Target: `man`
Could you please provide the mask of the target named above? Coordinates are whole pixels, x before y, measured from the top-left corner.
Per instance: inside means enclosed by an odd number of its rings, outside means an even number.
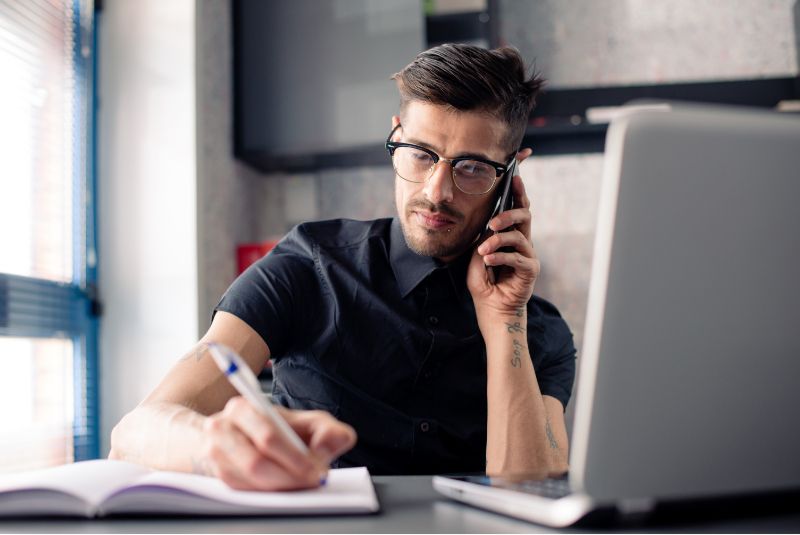
[[[542,80],[527,76],[519,53],[507,48],[490,51],[463,45],[444,45],[422,53],[395,77],[401,96],[400,114],[392,118],[388,146],[395,172],[397,218],[372,221],[337,220],[299,225],[275,249],[236,280],[217,306],[210,329],[195,348],[179,361],[155,390],[113,429],[111,456],[157,467],[215,475],[235,488],[280,489],[315,487],[329,466],[367,465],[372,473],[483,472],[513,476],[545,477],[567,470],[567,437],[563,413],[573,385],[575,351],[569,330],[553,306],[532,294],[540,267],[531,242],[531,211],[521,178],[513,176],[514,207],[488,221],[493,234],[481,242],[505,169],[530,155],[530,149],[518,150]],[[267,419],[236,394],[208,356],[204,345],[213,341],[235,348],[256,371],[272,357],[275,375],[273,395],[287,421],[309,445],[310,455],[299,454]],[[492,283],[488,266],[497,271]]]

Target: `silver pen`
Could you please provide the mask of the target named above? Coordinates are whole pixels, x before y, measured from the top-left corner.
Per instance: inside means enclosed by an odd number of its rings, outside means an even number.
[[[249,401],[256,409],[270,419],[280,431],[298,451],[305,455],[310,454],[307,446],[275,408],[262,391],[257,378],[242,357],[232,349],[222,344],[212,342],[207,344],[213,359],[229,381],[243,397]]]

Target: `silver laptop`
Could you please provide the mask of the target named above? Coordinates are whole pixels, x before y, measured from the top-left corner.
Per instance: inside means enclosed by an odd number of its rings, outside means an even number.
[[[800,117],[747,109],[678,104],[661,110],[639,110],[614,120],[609,126],[583,349],[579,364],[568,478],[512,484],[483,477],[434,477],[434,489],[458,501],[555,527],[570,525],[595,509],[613,507],[625,512],[647,510],[658,502],[800,489],[800,333]]]

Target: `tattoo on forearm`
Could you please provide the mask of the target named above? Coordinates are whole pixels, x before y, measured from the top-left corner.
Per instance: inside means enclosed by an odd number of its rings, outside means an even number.
[[[516,368],[521,367],[522,358],[523,346],[517,339],[513,339],[513,350],[514,356],[511,360],[512,367]]]
[[[198,362],[206,355],[208,346],[206,343],[199,343],[186,354],[178,360],[184,361],[189,360],[194,356],[195,362]]]
[[[545,429],[546,433],[551,449],[558,449],[559,447],[557,442],[552,431],[549,418],[546,418],[546,425]]]
[[[518,339],[514,338],[512,341],[513,345],[513,357],[511,360],[512,367],[519,368],[522,366],[522,360],[525,349],[525,347]],[[505,322],[505,324],[509,333],[525,333],[525,327],[518,321],[513,323],[509,322]],[[522,318],[524,314],[524,308],[518,308],[515,313],[518,318]]]
[[[507,327],[507,331],[510,333],[521,333],[525,332],[525,330],[523,326],[518,322],[513,323],[505,322],[505,323]]]

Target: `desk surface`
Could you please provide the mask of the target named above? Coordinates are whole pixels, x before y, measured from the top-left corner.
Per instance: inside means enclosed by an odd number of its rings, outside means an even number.
[[[334,517],[330,516],[319,517],[199,518],[127,518],[87,520],[83,519],[22,520],[18,519],[0,520],[0,532],[37,533],[60,532],[142,533],[155,532],[166,533],[203,532],[226,533],[315,532],[334,533],[443,533],[491,533],[554,532],[545,527],[509,518],[450,501],[433,491],[430,476],[378,476],[373,478],[381,504],[381,512],[373,515]],[[663,532],[800,532],[800,506],[779,514],[762,512],[736,518],[696,519],[663,525],[633,524],[629,526],[614,525],[607,529],[612,531]],[[600,528],[580,526],[579,532],[604,531]]]

